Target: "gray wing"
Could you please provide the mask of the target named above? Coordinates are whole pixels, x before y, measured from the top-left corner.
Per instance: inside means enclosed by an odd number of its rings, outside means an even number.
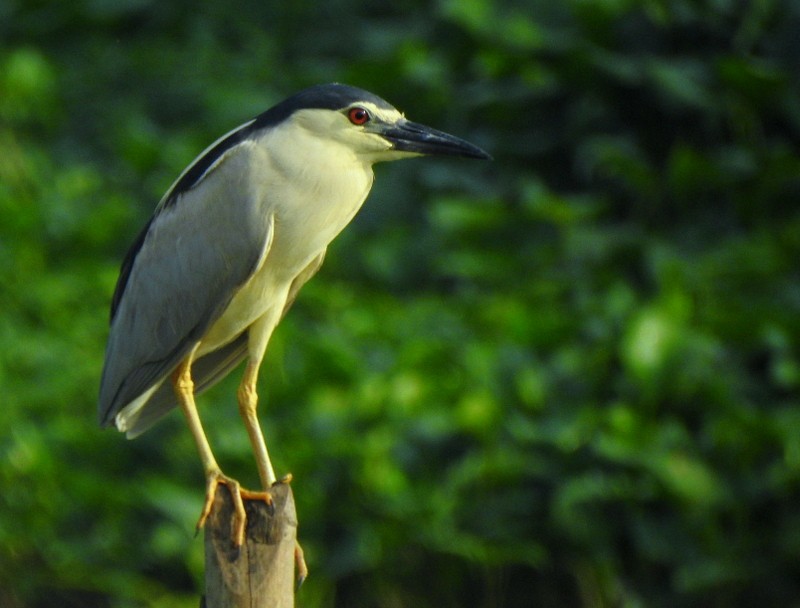
[[[188,169],[161,202],[148,226],[136,242],[123,267],[112,305],[112,320],[100,390],[99,417],[102,425],[109,425],[120,410],[149,391],[154,391],[195,346],[265,257],[271,243],[274,218],[253,177],[253,154],[258,153],[254,143],[238,138],[225,145],[225,141],[218,143]],[[240,355],[233,364],[216,362],[209,365],[209,373],[217,380],[241,359]],[[181,183],[198,163],[204,169],[189,182]],[[237,131],[227,137],[237,137]]]
[[[245,332],[232,342],[196,360],[192,366],[192,375],[195,387],[195,395],[199,395],[221,380],[247,356],[248,334]],[[127,430],[126,434],[127,438],[134,438],[147,430],[178,404],[171,383],[164,382],[156,390],[148,401],[146,407]]]
[[[192,375],[195,386],[195,394],[199,395],[221,380],[247,356],[248,335],[246,331],[231,343],[196,360],[192,366]],[[139,415],[133,424],[127,431],[127,438],[133,438],[144,432],[177,405],[176,398],[172,386],[164,382],[148,400],[146,409]],[[281,318],[285,317],[295,300],[300,289],[320,268],[325,256],[324,250],[292,282]]]

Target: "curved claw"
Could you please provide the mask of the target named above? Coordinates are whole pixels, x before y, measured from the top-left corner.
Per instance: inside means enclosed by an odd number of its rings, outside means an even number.
[[[296,540],[294,554],[297,571],[297,575],[296,590],[299,590],[308,575],[308,569],[304,557],[304,553],[302,548]]]

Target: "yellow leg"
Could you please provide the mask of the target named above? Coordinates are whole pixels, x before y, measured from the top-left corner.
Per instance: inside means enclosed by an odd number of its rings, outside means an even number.
[[[218,484],[223,483],[227,485],[231,493],[234,507],[234,542],[239,546],[244,542],[246,515],[242,498],[265,500],[269,504],[272,500],[268,493],[257,493],[244,490],[237,481],[223,474],[213,455],[198,414],[194,398],[194,386],[191,376],[192,357],[188,356],[173,373],[172,380],[175,393],[199,452],[206,478],[206,493],[205,502],[197,526],[198,531],[203,527],[212,507]]]
[[[266,493],[276,482],[276,478],[258,420],[256,412],[258,399],[256,387],[258,375],[259,363],[251,360],[247,364],[243,378],[237,393],[240,413],[243,419],[257,463],[262,486]],[[299,587],[308,575],[308,570],[301,545],[297,541],[295,549],[295,558],[298,574],[297,578]],[[281,479],[279,483],[289,483],[291,479],[291,473]]]
[[[237,393],[240,413],[245,425],[256,460],[259,474],[263,490],[268,491],[276,481],[275,475],[256,413],[258,399],[256,387],[258,375],[259,363],[248,361],[243,378]]]

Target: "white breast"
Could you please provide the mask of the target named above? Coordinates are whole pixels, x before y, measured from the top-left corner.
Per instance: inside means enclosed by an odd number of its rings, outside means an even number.
[[[330,142],[323,142],[301,130],[286,131],[278,128],[269,132],[247,152],[253,155],[246,186],[250,194],[248,205],[252,204],[254,221],[273,221],[272,241],[260,265],[250,279],[236,294],[227,309],[206,334],[198,350],[197,356],[213,351],[235,338],[256,321],[266,315],[273,319],[268,325],[268,335],[279,320],[292,282],[330,243],[352,219],[367,197],[373,181],[371,165],[359,159],[348,149],[332,150]]]

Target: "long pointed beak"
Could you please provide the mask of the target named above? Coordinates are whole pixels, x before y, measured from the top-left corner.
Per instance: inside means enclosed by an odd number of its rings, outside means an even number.
[[[380,130],[380,135],[393,144],[394,150],[427,155],[439,155],[454,156],[488,160],[493,158],[482,149],[462,139],[424,125],[403,119],[395,123]]]

